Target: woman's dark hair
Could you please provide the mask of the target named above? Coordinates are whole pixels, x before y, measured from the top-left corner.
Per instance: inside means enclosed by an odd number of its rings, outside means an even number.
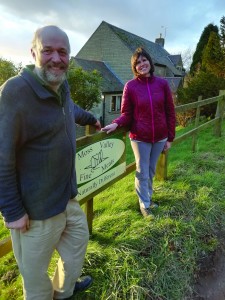
[[[138,77],[139,75],[139,74],[136,70],[137,60],[138,60],[140,56],[146,57],[146,58],[150,63],[151,68],[150,69],[150,75],[152,75],[153,74],[155,69],[152,60],[151,56],[147,53],[145,49],[141,47],[140,47],[136,49],[131,58],[131,64],[132,70],[135,76]]]

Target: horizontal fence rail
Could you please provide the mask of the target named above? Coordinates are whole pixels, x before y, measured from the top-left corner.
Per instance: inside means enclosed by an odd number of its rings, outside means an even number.
[[[215,103],[219,101],[224,97],[223,95],[219,95],[214,97],[190,103],[178,106],[175,107],[176,112],[180,112],[182,113],[188,110],[193,109],[199,107],[205,106],[210,104]]]
[[[178,144],[188,138],[192,136],[193,140],[192,150],[195,151],[195,147],[197,138],[197,134],[202,130],[208,127],[214,127],[214,134],[219,137],[221,136],[222,124],[224,114],[225,100],[225,91],[220,91],[219,96],[214,97],[202,100],[200,96],[198,101],[178,106],[175,109],[176,112],[183,113],[187,111],[192,109],[196,109],[195,128],[176,138],[173,143],[173,146]],[[94,214],[93,211],[94,201],[94,197],[104,190],[110,186],[123,178],[135,170],[135,162],[132,163],[126,166],[125,172],[120,175],[99,189],[90,194],[79,201],[81,205],[85,204],[85,210],[87,218],[90,233],[92,233],[92,226]],[[211,104],[213,103],[217,103],[217,108],[215,118],[206,122],[203,124],[199,125],[200,112],[200,108],[207,105]],[[162,153],[159,159],[157,164],[156,175],[156,180],[165,180],[167,177],[168,155],[167,153]],[[77,139],[77,146],[79,147],[91,144],[96,142],[96,135],[101,135],[102,139],[106,137],[106,133],[103,132],[91,135],[92,131],[94,134],[93,128],[87,125],[86,130],[86,136],[81,138]],[[8,237],[0,242],[0,258],[4,256],[10,252],[12,249],[11,237]],[[125,129],[120,128],[116,132],[122,132],[126,133]]]

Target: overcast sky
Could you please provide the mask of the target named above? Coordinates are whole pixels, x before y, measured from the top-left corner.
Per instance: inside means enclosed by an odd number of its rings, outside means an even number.
[[[69,37],[71,45],[71,55],[75,56],[77,53],[98,27],[103,20],[113,25],[132,33],[154,42],[155,38],[159,37],[160,33],[165,37],[165,49],[171,54],[176,54],[183,53],[189,49],[194,51],[204,28],[211,23],[219,26],[221,17],[225,15],[225,0],[106,0],[39,0],[35,1],[29,0],[0,0],[0,57],[11,60],[15,63],[21,62],[24,64],[32,62],[32,58],[30,52],[30,47],[33,34],[36,29],[45,25],[53,24],[58,26],[65,30]]]

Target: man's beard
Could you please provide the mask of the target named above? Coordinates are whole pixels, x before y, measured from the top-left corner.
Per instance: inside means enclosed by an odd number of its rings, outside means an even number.
[[[36,71],[39,76],[47,85],[52,86],[60,86],[66,78],[66,69],[64,73],[60,74],[55,74],[47,69],[48,68],[42,67],[38,67],[40,68],[35,67]]]

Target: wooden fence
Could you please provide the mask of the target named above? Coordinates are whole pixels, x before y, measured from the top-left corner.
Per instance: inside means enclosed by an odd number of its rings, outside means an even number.
[[[192,137],[192,151],[195,151],[199,132],[204,129],[208,127],[213,127],[215,136],[220,137],[222,132],[222,125],[224,113],[225,103],[225,91],[220,91],[219,96],[214,97],[202,100],[201,96],[198,99],[198,101],[183,105],[175,107],[176,112],[183,113],[192,109],[196,110],[195,124],[195,128],[178,137],[173,141],[173,146],[183,141],[189,137]],[[80,204],[85,206],[85,211],[87,218],[90,233],[92,233],[92,226],[94,213],[93,209],[94,203],[94,196],[95,196],[116,182],[120,180],[135,170],[135,162],[134,162],[126,166],[126,171],[118,177],[114,179],[99,189],[90,194],[86,197],[80,200]],[[201,107],[208,105],[213,103],[217,103],[216,115],[214,119],[207,121],[203,124],[199,125],[200,117],[200,113]],[[157,164],[156,175],[156,180],[164,180],[167,178],[168,158],[168,154],[162,153],[159,159]],[[94,143],[96,134],[91,135],[92,128],[88,126],[86,128],[86,136],[78,139],[77,142],[77,147],[84,145],[88,145]],[[12,249],[11,238],[9,237],[0,242],[0,258],[9,253]],[[101,132],[97,134],[102,136],[103,139],[106,135],[106,133]],[[118,129],[121,131],[125,133],[125,129]]]

